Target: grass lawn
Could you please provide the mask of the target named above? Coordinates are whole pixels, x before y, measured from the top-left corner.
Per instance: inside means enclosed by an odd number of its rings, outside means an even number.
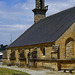
[[[0,68],[0,75],[13,75],[14,73],[17,74],[23,74],[30,75],[30,74],[23,72],[15,70],[4,68]]]

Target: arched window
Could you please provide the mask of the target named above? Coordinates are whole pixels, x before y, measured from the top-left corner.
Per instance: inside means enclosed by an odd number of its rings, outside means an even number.
[[[66,53],[65,51],[66,57],[67,59],[71,59],[74,58],[74,40],[72,38],[68,38],[65,45],[66,49]]]

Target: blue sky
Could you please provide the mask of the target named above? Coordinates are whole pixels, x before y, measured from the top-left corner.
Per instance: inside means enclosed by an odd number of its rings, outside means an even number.
[[[18,37],[31,26],[34,22],[34,15],[32,11],[33,8],[34,10],[35,6],[35,0],[0,0],[0,44],[10,44],[10,36],[12,33],[12,41],[13,41]],[[75,6],[75,0],[45,0],[46,3],[44,4],[50,6],[48,7],[49,9],[47,13],[47,17],[48,16],[58,12],[74,6]]]

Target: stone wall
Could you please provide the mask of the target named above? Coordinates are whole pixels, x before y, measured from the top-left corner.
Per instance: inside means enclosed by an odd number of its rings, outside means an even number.
[[[60,59],[66,59],[66,43],[67,39],[72,38],[74,41],[73,54],[75,59],[75,23],[68,29],[67,29],[65,33],[61,35],[62,36],[58,38],[60,39],[57,39],[55,43],[56,45],[60,45]],[[73,47],[71,45],[73,44],[70,44],[70,47]],[[68,46],[68,48],[69,48],[69,47]],[[70,55],[70,52],[69,53]]]
[[[7,65],[7,61],[8,63],[7,59],[3,59],[2,62],[3,62],[2,65]]]
[[[51,55],[52,47],[45,47],[45,58],[50,59],[51,59]]]
[[[62,36],[58,39],[57,39],[55,43],[56,45],[60,45],[60,52],[59,50],[60,54],[59,52],[60,58],[61,59],[75,59],[75,23],[73,24],[72,25],[69,29],[68,28],[64,34],[62,34]],[[70,62],[65,63],[67,62],[65,62],[61,63],[61,68],[74,68],[75,67],[75,63],[72,63],[72,61]]]

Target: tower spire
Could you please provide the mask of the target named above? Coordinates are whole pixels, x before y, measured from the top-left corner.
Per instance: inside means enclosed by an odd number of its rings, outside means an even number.
[[[44,0],[36,0],[35,3],[36,1],[35,5],[36,3],[35,7],[36,5],[35,9],[31,10],[34,12],[34,23],[38,22],[39,20],[44,18],[46,15],[47,9],[48,11],[48,6],[45,6],[45,4]]]

